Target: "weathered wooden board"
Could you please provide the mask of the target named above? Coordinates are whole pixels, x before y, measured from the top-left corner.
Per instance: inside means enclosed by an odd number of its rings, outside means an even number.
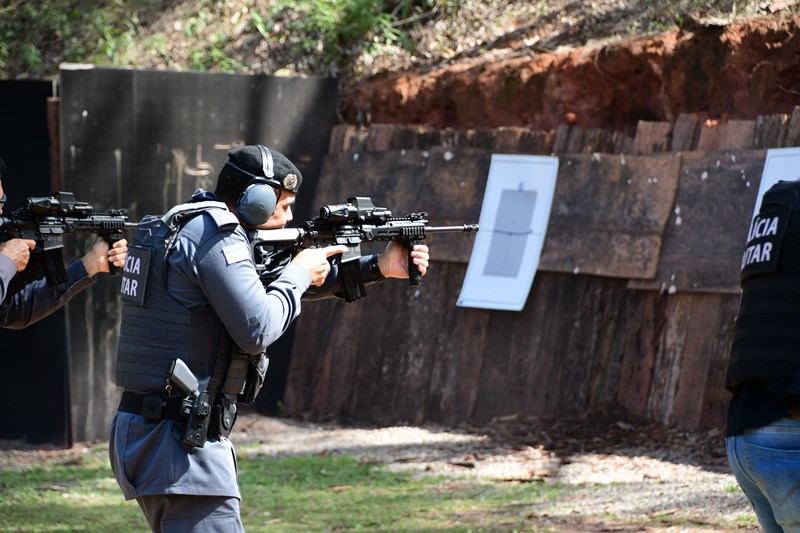
[[[659,350],[658,340],[663,336],[667,298],[652,292],[626,291],[632,301],[629,306],[621,311],[629,325],[623,329],[621,335],[619,388],[616,392],[618,403],[633,414],[644,418],[647,414],[647,407],[654,378],[653,374]]]
[[[784,146],[782,140],[786,135],[788,127],[789,119],[787,115],[780,114],[776,115],[760,115],[756,118],[755,123],[752,147],[757,148],[772,148]]]
[[[497,153],[549,154],[553,151],[552,150],[554,139],[554,135],[549,132],[543,132],[535,131],[525,128],[517,128],[507,127],[496,130],[496,136],[490,149]]]
[[[504,127],[488,130],[435,130],[429,127],[388,124],[373,124],[368,129],[344,124],[333,127],[329,149],[330,153],[342,152],[351,154],[367,152],[383,152],[399,150],[429,150],[435,147],[451,149],[472,148],[491,150],[496,153],[513,153],[548,154],[552,152],[554,136],[551,132],[537,131],[519,127]],[[611,138],[612,132],[604,132]]]
[[[424,336],[416,340],[427,347],[432,361],[425,385],[428,395],[424,406],[424,419],[437,420],[450,424],[458,424],[470,419],[477,401],[483,354],[492,350],[489,340],[489,325],[493,313],[487,310],[455,307],[465,274],[465,268],[460,265],[442,265],[442,273],[438,272],[439,264],[435,264],[436,273],[431,272],[431,279],[426,281],[425,292],[434,282],[438,287],[438,294],[430,293],[421,298],[408,299],[411,313],[419,310],[423,314],[422,319],[434,323],[435,340],[430,346]],[[434,296],[440,299],[434,300],[429,298]]]
[[[299,323],[312,324],[319,337],[304,336],[296,343],[286,405],[288,413],[334,414],[391,423],[399,421],[478,422],[509,414],[569,415],[614,402],[636,415],[668,425],[694,429],[723,428],[728,395],[723,382],[738,299],[736,285],[742,245],[763,166],[764,150],[751,150],[756,122],[738,121],[702,125],[702,116],[685,116],[671,131],[672,150],[686,150],[698,144],[735,151],[643,156],[596,154],[594,148],[609,138],[575,126],[564,126],[556,133],[555,148],[577,152],[561,156],[559,178],[541,263],[525,308],[518,313],[455,308],[454,303],[463,280],[465,256],[447,250],[446,245],[435,244],[433,265],[421,292],[409,294],[402,281],[369,288],[370,297],[354,304],[323,302],[305,304]],[[521,133],[410,129],[378,132],[368,143],[369,129],[347,153],[328,156],[319,192],[345,199],[348,188],[360,188],[406,210],[417,210],[423,200],[454,214],[477,217],[492,150],[499,146],[514,154],[514,143],[525,143]],[[666,126],[656,125],[639,133],[639,148],[662,150]],[[793,135],[793,121],[768,120],[780,132],[761,135],[782,142]],[[627,138],[626,155],[638,140]]]
[[[761,149],[709,154],[695,152],[683,154],[681,177],[674,208],[665,231],[657,273],[652,281],[632,280],[629,287],[665,291],[696,291],[738,293],[738,279],[742,253],[760,182],[766,152]]]
[[[553,142],[553,153],[562,154],[568,154],[617,153],[630,153],[633,142],[632,138],[627,137],[624,133],[590,128],[586,129],[576,125],[569,125],[563,124],[557,128]]]
[[[659,122],[641,121],[637,124],[637,128],[633,143],[632,154],[648,154],[669,151],[670,145],[670,138],[672,130],[672,123],[666,122]]]
[[[673,128],[670,149],[675,152],[679,152],[691,150],[695,145],[699,136],[699,131],[702,121],[700,117],[695,114],[682,113],[678,117]]]
[[[296,339],[285,404],[286,414],[319,416],[336,415],[385,423],[433,421],[443,423],[480,422],[515,413],[570,416],[616,401],[634,415],[681,427],[703,428],[722,427],[728,396],[722,385],[737,299],[728,295],[665,295],[650,291],[626,291],[622,279],[547,273],[537,276],[529,302],[520,314],[456,308],[454,304],[464,271],[462,265],[444,264],[428,280],[420,293],[410,292],[403,282],[388,282],[369,288],[369,297],[353,304],[329,301],[305,303],[298,327],[302,332],[308,323],[314,330]]]
[[[450,148],[471,148],[492,150],[497,153],[566,154],[618,153],[635,154],[657,153],[667,151],[721,151],[726,150],[797,146],[800,142],[800,106],[790,115],[763,115],[754,120],[711,120],[703,113],[680,114],[674,123],[642,121],[637,125],[636,137],[626,137],[624,133],[583,127],[573,124],[562,124],[553,133],[518,127],[504,127],[487,130],[439,130],[428,127],[397,124],[374,124],[367,128],[344,124],[338,125],[332,130],[330,152],[342,152],[387,151],[409,149],[425,150],[435,146]]]
[[[738,298],[732,295],[714,294],[662,294],[652,291],[628,291],[629,297],[626,316],[632,323],[622,331],[622,358],[617,401],[632,414],[670,426],[698,428],[722,428],[729,395],[723,386]]]
[[[682,294],[670,299],[669,317],[675,328],[668,329],[667,341],[675,339],[674,345],[665,351],[670,355],[663,359],[670,364],[671,373],[677,377],[670,393],[666,391],[665,397],[672,397],[671,405],[663,410],[664,415],[669,414],[669,418],[664,420],[665,425],[683,427],[720,427],[730,397],[724,387],[724,380],[738,302],[738,296],[709,294],[691,296]],[[658,397],[660,391],[654,389],[653,396]]]
[[[457,308],[455,303],[465,272],[465,266],[452,263],[437,263],[418,289],[409,287],[405,280],[390,280],[367,287],[368,297],[348,305],[341,301],[305,302],[298,323],[299,334],[295,342],[285,401],[286,412],[292,414],[310,412],[316,415],[332,413],[337,415],[384,422],[403,420],[416,422],[438,419],[450,422],[465,421],[469,416],[481,367],[481,357],[489,346],[486,337],[489,311]],[[314,329],[308,334],[303,334],[307,324]]]
[[[714,152],[726,150],[760,148],[759,144],[754,139],[756,128],[755,121],[735,120],[724,122],[706,122],[701,129],[699,138],[696,147],[698,151]]]
[[[366,134],[367,130],[353,125],[345,124],[338,124],[332,127],[329,140],[328,151],[329,154],[341,152],[346,153],[350,152],[353,146],[358,145],[360,137]]]
[[[787,147],[800,146],[800,106],[794,108],[793,112],[786,127],[786,133],[782,140],[781,147]]]
[[[622,352],[613,348],[616,336],[614,332],[624,324],[626,291],[622,289],[623,282],[609,278],[549,273],[537,275],[528,301],[521,314],[496,313],[491,316],[489,346],[505,346],[485,353],[479,387],[479,396],[473,416],[475,420],[487,420],[493,417],[519,413],[542,415],[571,415],[612,400],[611,391],[616,391],[619,381],[619,359]],[[609,387],[601,385],[600,381],[614,384]]]
[[[625,278],[652,278],[655,274],[659,256],[663,231],[672,208],[677,188],[680,159],[672,154],[653,156],[564,156],[560,158],[558,180],[546,237],[538,269],[545,271],[574,272]]]
[[[520,314],[496,313],[491,316],[489,346],[504,346],[503,350],[493,349],[485,354],[474,418],[480,420],[516,413],[567,415],[582,412],[586,409],[612,400],[618,384],[620,350],[613,349],[616,330],[623,326],[626,292],[621,281],[608,278],[549,273],[537,276],[526,306]]]

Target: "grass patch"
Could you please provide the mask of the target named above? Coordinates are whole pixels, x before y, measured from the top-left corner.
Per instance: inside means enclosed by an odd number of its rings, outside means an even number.
[[[551,483],[511,483],[470,478],[423,475],[407,472],[393,472],[378,464],[367,464],[348,456],[312,456],[278,459],[261,455],[244,454],[239,459],[242,519],[248,533],[347,531],[568,531],[577,523],[602,523],[609,527],[631,527],[634,519],[605,513],[601,508],[576,509],[566,514],[564,509],[577,491],[606,490],[615,484],[575,487]],[[108,445],[94,445],[79,457],[46,460],[26,466],[8,467],[0,470],[0,532],[96,532],[101,531],[148,532],[147,526],[136,502],[125,502],[108,465]],[[643,521],[636,518],[636,525],[657,528],[690,526],[695,529],[726,527],[733,529],[758,527],[754,515],[741,515],[712,523],[697,522],[666,512],[653,514]]]
[[[753,514],[749,514],[745,515],[737,515],[733,520],[733,526],[738,529],[749,528],[755,528],[759,527],[758,518]]]
[[[241,482],[246,495],[242,505],[243,519],[249,531],[275,532],[279,531],[382,530],[387,531],[456,528],[476,529],[485,528],[513,530],[530,522],[519,511],[520,505],[545,502],[570,489],[556,485],[491,483],[474,480],[416,476],[406,473],[393,473],[371,465],[361,464],[351,457],[304,457],[277,461],[258,458],[240,461]]]
[[[521,528],[530,529],[531,521],[526,512],[532,505],[540,506],[570,491],[568,487],[546,484],[514,484],[466,479],[450,479],[389,472],[379,466],[363,464],[350,457],[306,457],[283,459],[257,456],[239,460],[240,485],[244,498],[241,504],[243,521],[248,532],[364,530],[387,530],[398,531],[444,529],[470,531],[511,531]],[[136,502],[125,502],[114,480],[106,457],[107,447],[101,446],[68,463],[42,464],[0,470],[0,532],[148,531]]]
[[[93,451],[77,460],[61,464],[37,464],[29,467],[3,469],[0,473],[0,532],[78,532],[119,531],[132,532],[149,530],[135,502],[125,502],[111,473],[105,449]]]

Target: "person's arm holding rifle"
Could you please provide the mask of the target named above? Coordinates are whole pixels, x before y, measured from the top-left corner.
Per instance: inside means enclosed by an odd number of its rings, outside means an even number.
[[[5,164],[0,160],[0,233],[8,239],[0,244],[0,328],[21,329],[38,321],[65,305],[74,295],[94,283],[96,274],[110,271],[111,266],[122,267],[127,256],[127,241],[124,237],[126,217],[121,209],[108,216],[95,214],[73,217],[60,217],[48,212],[35,216],[27,216],[33,211],[31,198],[27,209],[19,210],[6,217],[3,212],[6,199],[2,180],[5,176]],[[64,268],[61,252],[61,236],[65,233],[94,233],[102,236],[83,257]],[[37,199],[57,204],[53,210],[56,214],[63,210],[59,200],[64,199],[69,209],[91,211],[90,205],[75,201],[70,193],[61,193],[55,197]],[[38,254],[46,257],[43,272],[30,268],[30,259]]]

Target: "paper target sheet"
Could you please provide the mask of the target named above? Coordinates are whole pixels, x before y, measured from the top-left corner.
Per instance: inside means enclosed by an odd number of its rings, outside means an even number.
[[[479,221],[480,229],[476,237],[462,290],[457,302],[457,306],[518,311],[524,307],[536,272],[547,228],[558,173],[558,157],[493,154]]]

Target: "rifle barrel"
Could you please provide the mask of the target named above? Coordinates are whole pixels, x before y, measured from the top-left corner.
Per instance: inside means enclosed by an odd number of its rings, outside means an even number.
[[[424,231],[432,233],[447,232],[477,232],[479,228],[478,224],[465,224],[458,226],[448,226],[426,227]]]

